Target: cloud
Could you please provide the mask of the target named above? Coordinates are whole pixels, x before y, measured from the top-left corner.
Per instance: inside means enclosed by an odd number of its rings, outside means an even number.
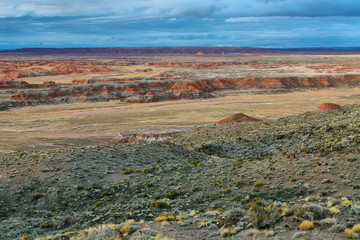
[[[0,19],[0,33],[6,33],[0,35],[0,49],[31,47],[94,47],[175,46],[221,46],[276,47],[357,47],[360,40],[360,33],[357,29],[360,24],[360,17],[329,17],[323,18],[301,17],[244,17],[231,22],[227,21],[223,18],[209,20],[205,19],[185,18],[180,21],[172,19],[157,19],[159,18],[126,21],[113,17],[62,17],[44,18],[20,17],[18,18],[6,18]]]
[[[186,17],[207,18],[218,17],[275,16],[307,16],[311,17],[322,16],[360,16],[360,5],[359,0],[254,0],[154,0],[103,0],[101,1],[95,0],[3,0],[0,6],[0,16],[5,17],[38,16],[36,17],[65,16],[118,16],[122,18],[147,17]]]
[[[358,28],[360,24],[360,0],[130,0],[2,0],[0,6],[0,48],[37,47],[45,46],[50,47],[77,47],[156,46],[211,46],[224,45],[233,46],[272,47],[357,46],[360,41],[360,32]]]

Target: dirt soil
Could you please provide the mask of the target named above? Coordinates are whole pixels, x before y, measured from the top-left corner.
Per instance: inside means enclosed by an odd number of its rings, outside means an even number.
[[[253,239],[346,239],[345,228],[349,229],[360,222],[359,129],[360,106],[350,106],[339,109],[289,117],[263,122],[214,125],[179,134],[172,141],[165,143],[159,142],[93,146],[28,152],[22,151],[1,155],[0,170],[0,207],[0,239],[18,239],[22,236],[36,237],[52,235],[43,239],[89,239],[103,239],[110,236],[126,239],[154,239],[159,234],[176,239]],[[251,217],[248,203],[257,199],[263,201],[266,207],[274,201],[273,211],[282,211],[282,218],[257,226]],[[311,231],[300,231],[299,226],[305,219],[312,223]],[[129,225],[132,230],[121,230],[131,218]],[[168,218],[157,219],[160,215]]]

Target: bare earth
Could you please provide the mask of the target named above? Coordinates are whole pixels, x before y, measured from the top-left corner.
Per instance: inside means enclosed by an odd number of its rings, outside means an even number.
[[[360,74],[360,55],[274,55],[244,54],[242,55],[180,56],[106,57],[83,57],[59,56],[52,59],[45,56],[32,57],[26,56],[0,56],[0,83],[7,84],[0,87],[0,102],[7,111],[0,111],[0,151],[7,152],[22,149],[41,149],[49,147],[76,146],[107,143],[122,133],[141,133],[176,132],[214,123],[230,115],[240,112],[264,120],[277,118],[316,110],[318,105],[324,102],[332,102],[342,105],[358,103],[360,81],[356,80]],[[312,77],[312,86],[301,82],[307,77]],[[333,80],[328,77],[344,78],[342,80]],[[284,79],[280,83],[275,79]]]
[[[150,240],[291,239],[359,239],[360,225],[360,105],[360,54],[292,53],[258,53],[214,54],[194,55],[187,52],[172,56],[160,55],[82,54],[51,54],[47,54],[0,53],[0,240],[78,240],[93,239]],[[248,122],[217,122],[224,119]],[[114,49],[118,51],[139,51],[132,49]],[[151,52],[159,49],[142,49]]]

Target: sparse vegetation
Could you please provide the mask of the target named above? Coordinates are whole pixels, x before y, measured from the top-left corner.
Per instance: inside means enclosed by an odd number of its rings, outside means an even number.
[[[360,232],[360,224],[357,224],[353,226],[352,230],[355,232]]]
[[[348,238],[353,239],[358,237],[358,233],[357,235],[352,229],[346,229],[344,232]]]
[[[360,110],[358,106],[345,106],[340,110],[304,114],[271,120],[280,117],[315,109],[318,104],[330,98],[337,100],[341,104],[358,102],[358,89],[335,89],[282,94],[265,94],[259,99],[245,91],[239,96],[228,95],[215,99],[184,101],[180,104],[170,102],[135,104],[112,102],[71,104],[67,105],[32,107],[3,112],[0,128],[10,130],[1,133],[3,139],[19,136],[12,128],[23,132],[23,143],[9,145],[4,140],[4,148],[21,148],[30,142],[36,146],[42,141],[54,142],[62,148],[0,154],[0,202],[0,234],[0,240],[28,236],[30,240],[37,238],[91,239],[154,240],[161,234],[170,238],[177,237],[183,233],[189,234],[189,239],[206,239],[228,238],[245,239],[255,237],[260,239],[289,238],[303,228],[298,227],[303,220],[308,220],[316,226],[314,231],[299,232],[306,237],[319,237],[345,238],[344,229],[349,228],[352,232],[349,236],[356,237],[359,217],[358,203],[359,199],[358,159],[359,149],[359,122]],[[196,125],[208,125],[189,132],[180,133],[167,142],[143,142],[114,145],[109,144],[90,146],[95,143],[89,136],[98,136],[101,129],[104,138],[98,141],[103,143],[125,129],[132,132],[149,126],[148,131],[181,127],[191,127]],[[240,123],[220,126],[210,125],[233,111],[245,111],[251,108],[256,118],[267,119],[265,123]],[[165,124],[163,115],[170,115],[172,120]],[[69,86],[68,90],[80,90],[80,87]],[[254,229],[274,229],[270,231],[259,231]],[[213,111],[209,111],[204,105],[209,105]],[[22,116],[26,119],[18,120],[16,116]],[[86,113],[86,123],[81,117]],[[79,147],[68,147],[71,143]]]
[[[124,174],[127,174],[125,175],[129,174],[133,173],[133,172],[132,168],[127,168],[124,172]]]
[[[267,207],[264,202],[260,200],[255,200],[257,201],[249,202],[247,205],[249,209],[249,213],[248,216],[252,219],[252,223],[254,227],[261,229],[268,228],[274,228],[281,220],[283,216],[283,210],[280,208],[275,207],[275,203],[271,203]]]
[[[307,231],[312,229],[313,227],[314,229],[314,224],[311,222],[306,220],[304,221],[299,225],[299,229],[302,230],[303,230]]]

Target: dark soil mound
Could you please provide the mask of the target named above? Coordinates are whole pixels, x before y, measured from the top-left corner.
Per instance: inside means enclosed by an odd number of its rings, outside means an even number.
[[[241,122],[258,122],[262,120],[256,119],[241,113],[238,113],[231,116],[217,122],[217,125],[222,124],[238,123]]]
[[[330,110],[340,109],[341,107],[340,105],[332,103],[322,103],[318,108],[318,109],[323,111]]]

